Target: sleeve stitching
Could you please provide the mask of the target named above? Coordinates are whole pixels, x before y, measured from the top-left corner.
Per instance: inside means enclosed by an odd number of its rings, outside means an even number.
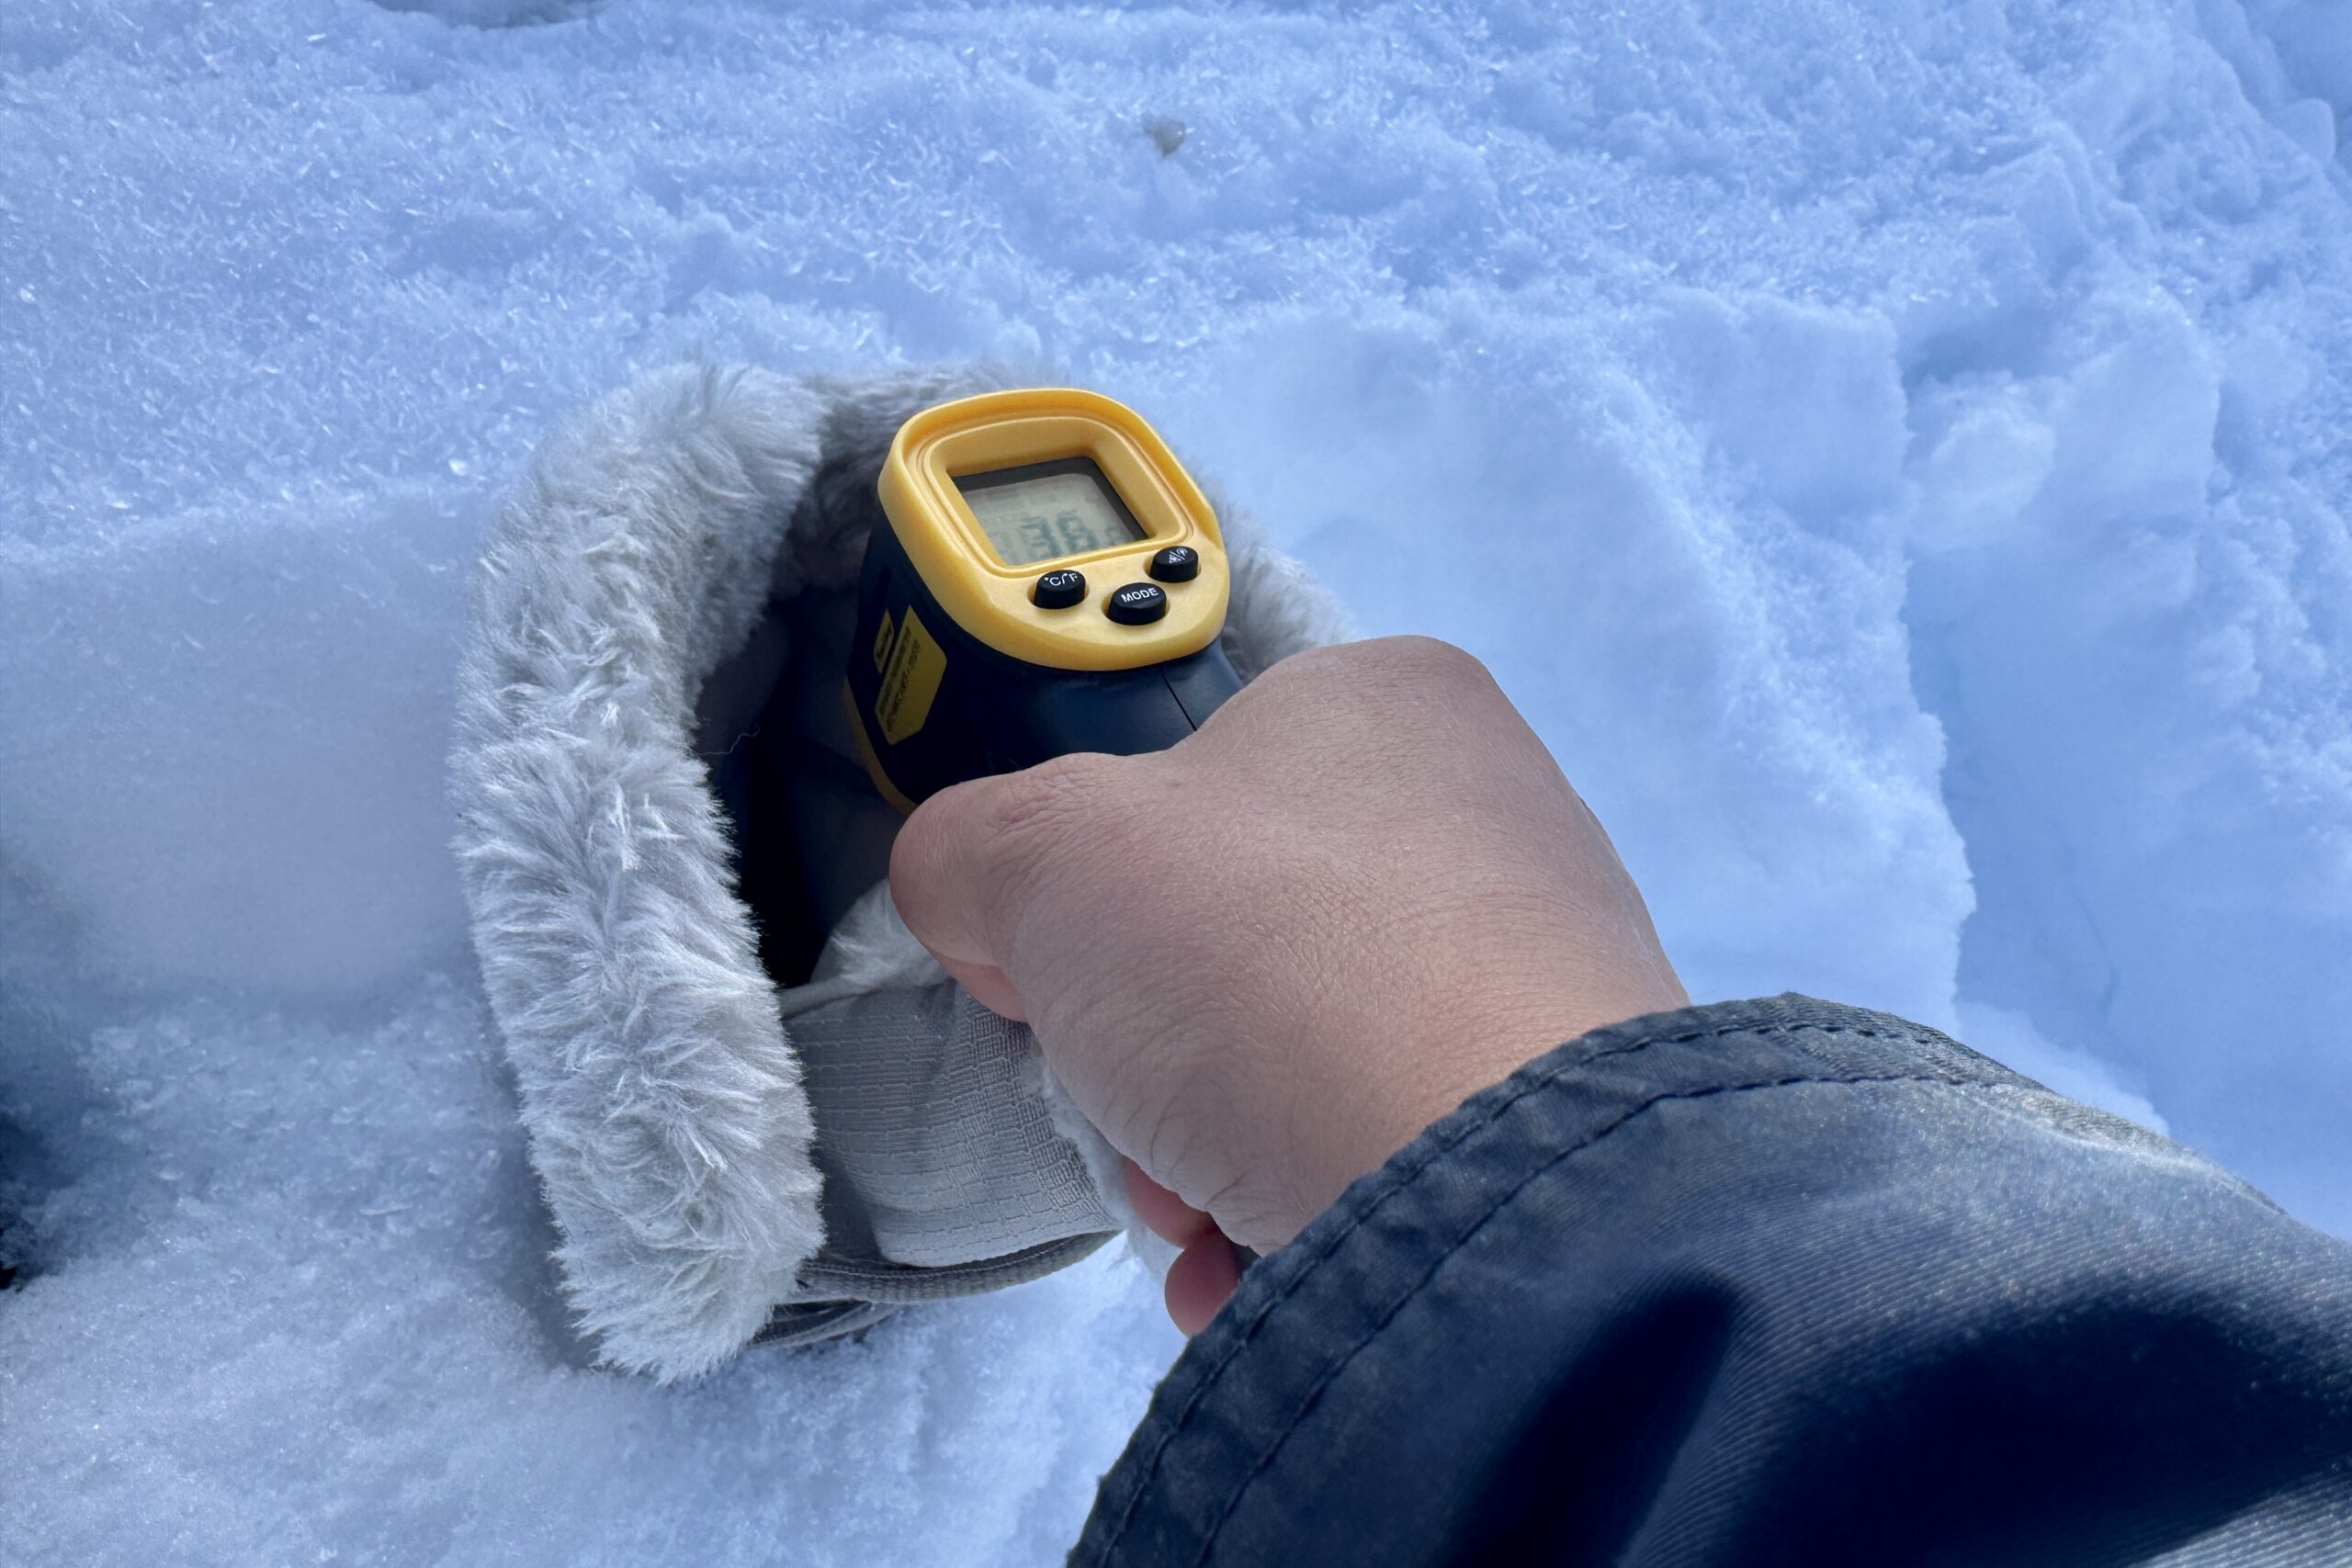
[[[1804,1032],[1924,1042],[1916,1032],[1801,1021],[1758,1024],[1752,1021],[1666,1036],[1645,1036],[1569,1060],[1563,1060],[1528,1077],[1512,1090],[1490,1102],[1444,1138],[1428,1145],[1406,1166],[1385,1168],[1384,1188],[1329,1235],[1283,1286],[1269,1295],[1208,1370],[1157,1438],[1107,1540],[1114,1544],[1123,1536],[1172,1441],[1237,1357],[1252,1341],[1272,1313],[1302,1283],[1307,1275],[1417,1178],[1429,1165],[1492,1123],[1522,1099],[1598,1062],[1636,1053],[1655,1045],[1682,1044],[1741,1034],[1769,1036]],[[1601,1136],[1657,1100],[1634,1108],[1595,1136]],[[1796,1077],[1781,1082],[1868,1081]],[[1718,1093],[1722,1088],[1763,1087],[1734,1084],[1697,1093]]]

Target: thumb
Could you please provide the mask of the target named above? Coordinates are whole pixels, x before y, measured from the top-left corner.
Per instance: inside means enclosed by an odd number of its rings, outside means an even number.
[[[1023,772],[968,781],[941,792],[921,805],[901,828],[893,847],[888,875],[894,902],[910,931],[978,1001],[1004,1017],[1025,1020],[1029,1011],[1019,992],[1015,942],[1040,889],[1050,884],[1055,868],[1092,839],[1087,823],[1102,807],[1103,774],[1115,759],[1086,754],[1057,759]]]

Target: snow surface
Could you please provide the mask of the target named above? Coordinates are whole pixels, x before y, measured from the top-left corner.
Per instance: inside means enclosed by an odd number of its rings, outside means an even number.
[[[1695,994],[1802,988],[1909,1013],[2219,1155],[2313,1222],[2352,1232],[2352,11],[2329,0],[1408,6],[1138,10],[629,0],[6,0],[0,26],[0,1223],[23,1274],[0,1311],[0,1562],[1030,1562],[1057,1555],[1177,1343],[1135,1266],[1112,1258],[1005,1295],[901,1318],[854,1347],[756,1357],[684,1389],[590,1371],[560,1324],[539,1211],[460,926],[440,775],[470,541],[537,434],[563,409],[681,353],[817,368],[993,355],[1059,369],[1140,404],[1208,477],[1327,574],[1373,630],[1430,630],[1486,655],[1612,828]]]

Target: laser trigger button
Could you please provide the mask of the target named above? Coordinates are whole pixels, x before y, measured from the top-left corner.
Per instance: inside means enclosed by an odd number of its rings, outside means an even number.
[[[1163,617],[1169,608],[1165,591],[1152,583],[1139,582],[1126,585],[1113,592],[1105,601],[1105,614],[1115,623],[1132,626],[1148,625]]]
[[[1148,567],[1148,575],[1161,582],[1181,582],[1193,581],[1198,577],[1200,570],[1200,558],[1196,550],[1190,547],[1173,546],[1160,549],[1151,558]]]
[[[1033,604],[1041,609],[1062,609],[1077,605],[1084,600],[1087,591],[1086,580],[1081,572],[1069,568],[1046,572],[1035,581],[1030,595]]]

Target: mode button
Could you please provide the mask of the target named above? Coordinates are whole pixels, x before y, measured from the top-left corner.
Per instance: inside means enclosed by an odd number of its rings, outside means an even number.
[[[1105,613],[1114,623],[1134,626],[1148,625],[1163,617],[1168,608],[1167,595],[1161,588],[1152,583],[1141,582],[1125,585],[1113,592],[1105,601]]]

